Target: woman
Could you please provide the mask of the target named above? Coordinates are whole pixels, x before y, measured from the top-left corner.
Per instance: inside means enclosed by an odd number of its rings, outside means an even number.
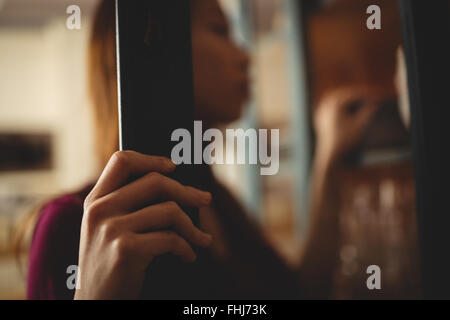
[[[244,211],[227,190],[217,183],[208,168],[203,168],[202,183],[208,191],[202,191],[179,183],[165,176],[176,168],[169,159],[144,155],[132,151],[118,152],[117,103],[114,39],[114,1],[106,0],[101,4],[95,19],[90,48],[90,82],[97,123],[98,148],[105,165],[103,172],[95,185],[79,192],[58,198],[45,206],[36,225],[30,252],[28,280],[28,299],[110,299],[133,298],[246,299],[318,297],[328,297],[337,248],[337,214],[332,201],[323,201],[321,194],[335,195],[332,170],[338,154],[335,148],[342,141],[326,141],[316,156],[312,226],[300,270],[290,270],[264,239],[260,232],[245,216]],[[248,95],[248,56],[231,42],[228,25],[216,0],[192,0],[192,39],[196,117],[211,127],[225,124],[238,119]],[[158,270],[165,274],[158,278],[152,276],[153,267],[157,268],[157,256],[170,253],[183,259],[182,270]],[[79,265],[78,286],[75,292],[67,287],[67,267]],[[180,206],[199,207],[199,228],[193,225]],[[350,95],[341,91],[341,105],[366,93],[352,91]],[[362,122],[372,114],[372,109],[363,108],[358,122]],[[131,176],[140,178],[129,183]],[[348,120],[339,118],[341,124]]]

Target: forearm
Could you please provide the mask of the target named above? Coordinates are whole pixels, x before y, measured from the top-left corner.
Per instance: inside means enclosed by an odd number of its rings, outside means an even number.
[[[318,150],[313,167],[312,181],[310,189],[310,224],[303,254],[302,264],[300,268],[300,274],[301,280],[309,296],[316,298],[325,298],[329,297],[331,289],[333,274],[337,259],[339,232],[339,221],[338,217],[339,205],[339,201],[337,175],[339,165],[338,162],[326,153]]]

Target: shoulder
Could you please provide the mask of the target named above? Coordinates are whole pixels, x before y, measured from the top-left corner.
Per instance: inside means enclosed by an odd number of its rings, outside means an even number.
[[[47,203],[42,209],[36,225],[33,240],[44,232],[47,236],[50,235],[60,233],[61,229],[66,229],[69,222],[73,222],[78,220],[81,222],[83,210],[83,200],[75,195],[71,194],[62,196]]]
[[[83,213],[83,206],[84,198],[77,193],[64,195],[49,202],[43,206],[39,213],[39,217],[34,229],[29,255],[29,259],[27,285],[28,298],[35,299],[58,299],[71,298],[72,292],[68,291],[66,287],[66,271],[69,266],[78,264],[78,253],[81,225]]]
[[[90,187],[87,187],[81,191],[64,195],[54,199],[43,206],[39,213],[39,217],[36,224],[33,236],[33,243],[41,238],[48,239],[61,236],[69,235],[71,230],[80,230],[83,213],[83,206],[84,200]]]

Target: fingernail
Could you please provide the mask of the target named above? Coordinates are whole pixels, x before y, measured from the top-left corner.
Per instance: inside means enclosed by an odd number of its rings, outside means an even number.
[[[170,159],[167,159],[167,165],[169,169],[175,169],[177,165]]]
[[[187,259],[186,262],[191,263],[195,262],[197,258],[197,257],[194,253],[194,255]]]
[[[212,197],[211,193],[207,192],[202,192],[203,203],[206,205],[209,205],[211,203]]]
[[[212,235],[202,232],[202,238],[201,243],[202,241],[201,246],[202,246],[206,247],[211,245],[213,240],[213,239]]]

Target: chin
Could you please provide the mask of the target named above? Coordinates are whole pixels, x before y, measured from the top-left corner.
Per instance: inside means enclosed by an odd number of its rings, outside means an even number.
[[[220,107],[216,106],[210,109],[212,112],[208,114],[204,114],[204,116],[199,118],[210,124],[211,127],[218,126],[223,126],[229,124],[238,120],[242,117],[246,104],[242,102],[236,103],[229,103]]]
[[[218,115],[216,116],[214,121],[211,122],[213,128],[214,127],[221,127],[226,126],[240,119],[241,118],[241,114],[234,114],[226,113],[228,114],[224,114]]]
[[[244,104],[237,106],[231,108],[227,110],[227,114],[225,115],[224,116],[224,120],[229,123],[234,122],[238,120],[242,117],[244,109]]]

